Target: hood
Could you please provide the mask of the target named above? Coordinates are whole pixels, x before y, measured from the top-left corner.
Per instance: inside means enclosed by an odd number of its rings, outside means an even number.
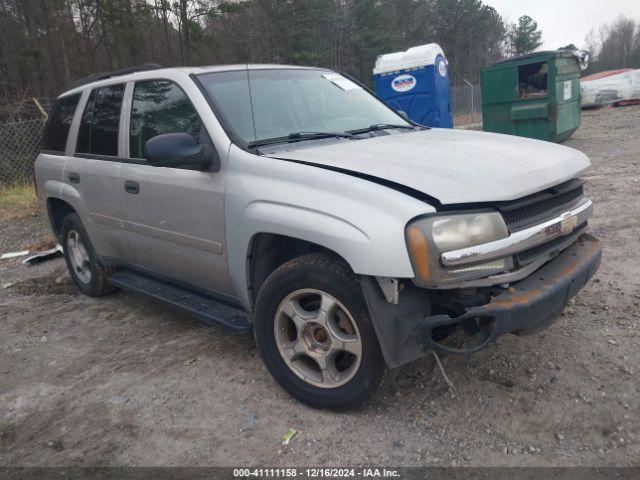
[[[409,187],[437,199],[442,205],[451,204],[505,201],[517,199],[540,191],[578,176],[590,166],[588,158],[577,150],[552,143],[513,136],[480,132],[434,128],[434,129],[380,136],[361,140],[346,140],[328,144],[323,142],[306,142],[302,144],[288,144],[286,149],[268,153],[269,157],[298,161],[350,171],[386,180]]]

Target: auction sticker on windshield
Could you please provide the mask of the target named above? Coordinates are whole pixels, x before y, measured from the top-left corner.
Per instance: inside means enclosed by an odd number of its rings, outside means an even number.
[[[323,78],[327,79],[340,88],[345,91],[359,89],[361,89],[361,87],[355,83],[339,74],[334,73],[323,74]]]

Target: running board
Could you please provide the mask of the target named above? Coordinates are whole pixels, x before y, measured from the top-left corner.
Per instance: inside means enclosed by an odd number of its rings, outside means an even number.
[[[107,279],[110,284],[127,291],[144,295],[160,301],[188,314],[207,324],[220,326],[236,333],[245,333],[250,331],[252,327],[244,311],[211,298],[137,273],[127,269],[119,269],[109,275]]]

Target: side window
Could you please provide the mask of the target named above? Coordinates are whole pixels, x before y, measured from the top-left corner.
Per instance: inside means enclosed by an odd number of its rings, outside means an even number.
[[[81,95],[78,94],[68,96],[59,98],[55,103],[50,114],[43,137],[43,149],[49,151],[64,153],[68,135],[73,117]]]
[[[78,135],[77,152],[97,155],[118,156],[118,136],[120,113],[123,98],[124,88],[123,83],[94,89],[91,93],[84,111]]]
[[[130,158],[144,158],[144,145],[150,139],[160,134],[173,133],[187,133],[193,136],[197,142],[211,144],[209,137],[200,118],[185,92],[173,82],[165,80],[150,80],[136,83],[133,95],[131,115],[130,146]]]

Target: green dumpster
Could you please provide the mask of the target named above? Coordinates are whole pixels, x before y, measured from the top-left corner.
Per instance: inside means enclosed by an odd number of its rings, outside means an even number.
[[[556,142],[560,142],[570,137],[579,126],[581,121],[580,96],[580,60],[573,52],[564,50],[557,51],[538,52],[502,61],[481,70],[481,83],[483,126],[485,131],[509,134]]]

